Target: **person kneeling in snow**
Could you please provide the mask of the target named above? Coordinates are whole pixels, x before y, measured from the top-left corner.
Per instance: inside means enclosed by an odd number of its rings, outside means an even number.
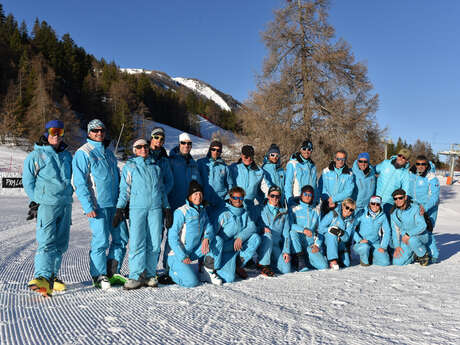
[[[353,237],[355,244],[353,247],[354,251],[360,256],[360,262],[362,266],[370,266],[370,255],[372,255],[372,263],[381,266],[386,266],[390,264],[390,259],[387,250],[391,237],[391,230],[387,218],[382,209],[382,199],[378,196],[372,196],[367,207],[364,208],[364,212],[357,218],[355,231]]]
[[[258,250],[259,258],[259,264],[263,275],[271,277],[275,275],[272,268],[284,274],[291,272],[290,255],[290,239],[289,235],[290,227],[290,223],[287,209],[281,207],[280,201],[282,194],[281,188],[273,184],[268,191],[268,201],[261,211],[259,221],[259,225],[263,232],[262,237],[262,242]]]
[[[429,236],[426,223],[424,218],[420,213],[419,207],[411,202],[403,189],[397,189],[392,194],[395,203],[395,207],[391,214],[391,226],[393,230],[393,242],[395,245],[393,264],[398,265],[406,265],[412,263],[414,260],[419,262],[422,266],[427,266],[430,262],[431,257],[428,248]]]
[[[354,200],[350,198],[347,198],[333,210],[326,214],[321,221],[319,227],[319,232],[324,235],[326,248],[327,258],[329,262],[330,266],[333,270],[338,270],[340,265],[346,267],[350,267],[350,241],[353,235],[354,223],[353,213],[355,210],[356,204]]]
[[[310,266],[317,269],[325,269],[329,266],[321,250],[324,238],[321,234],[318,233],[319,215],[313,204],[314,200],[314,189],[311,185],[302,186],[299,203],[290,209],[291,225],[290,237],[292,242],[292,246],[295,253],[292,262],[293,268],[298,271],[308,271]]]
[[[235,279],[235,272],[240,278],[245,279],[248,277],[247,272],[243,268],[246,264],[254,255],[261,241],[260,236],[256,233],[257,229],[248,212],[244,205],[245,191],[240,187],[233,187],[229,192],[229,201],[224,211],[219,215],[215,228],[216,232],[215,242],[216,252],[211,254],[215,260],[215,267],[219,276],[226,282],[233,282]]]
[[[210,247],[214,244],[213,237],[213,229],[208,219],[207,213],[203,205],[203,188],[197,181],[191,180],[189,187],[188,196],[185,204],[174,211],[174,219],[173,226],[169,229],[168,239],[170,250],[168,257],[169,274],[173,281],[178,284],[185,287],[194,287],[198,285],[200,280],[210,282],[216,285],[221,285],[222,281],[215,272],[213,265],[213,258],[205,255],[210,254]],[[192,266],[192,261],[205,257],[203,270],[198,277]],[[216,248],[212,247],[212,250],[215,254]]]

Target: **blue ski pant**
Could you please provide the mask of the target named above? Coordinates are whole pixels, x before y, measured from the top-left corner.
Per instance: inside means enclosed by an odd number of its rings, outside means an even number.
[[[398,258],[393,257],[393,264],[401,266],[413,263],[414,259],[413,256],[414,252],[419,258],[425,255],[427,251],[427,245],[429,241],[429,232],[425,232],[419,235],[411,236],[410,237],[407,245],[401,241],[400,245],[402,249],[402,255]]]
[[[194,287],[200,284],[200,280],[193,264],[184,264],[174,253],[173,255],[168,255],[169,275],[175,283],[181,286],[186,287]],[[201,251],[201,242],[194,252],[189,255],[190,260],[194,261],[204,257]]]
[[[261,265],[271,266],[272,269],[283,274],[291,272],[291,262],[286,263],[283,258],[283,254],[282,250],[284,242],[281,237],[276,235],[272,232],[270,233],[264,233],[261,237],[261,243],[258,249],[259,263]]]
[[[34,277],[43,277],[48,279],[57,274],[61,266],[62,256],[68,248],[71,219],[72,204],[48,205],[41,204],[38,209],[37,215],[36,238],[38,245],[35,256],[34,267]]]
[[[261,241],[259,234],[252,234],[249,239],[243,242],[242,250],[234,252],[234,243],[235,239],[231,239],[224,241],[221,236],[216,236],[215,241],[215,250],[212,254],[215,260],[214,266],[219,276],[226,282],[234,282],[236,278],[236,260],[240,257],[244,259],[243,266],[254,256]]]
[[[142,208],[130,208],[130,234],[129,257],[129,278],[137,280],[145,270],[145,278],[149,278],[156,275],[156,269],[161,248],[161,241],[163,225],[163,213],[161,208],[152,209]]]
[[[349,267],[351,263],[350,259],[350,255],[347,248],[345,243],[343,241],[339,241],[338,237],[328,232],[324,236],[325,238],[326,254],[328,261],[337,260],[346,267]]]
[[[313,254],[312,249],[308,242],[307,236],[294,230],[290,230],[290,234],[292,246],[295,253],[301,253],[305,255],[307,264],[309,266],[316,269],[326,269],[328,266],[327,260],[323,254],[321,249],[317,252]],[[307,271],[308,269],[306,268],[301,271]]]
[[[95,218],[89,218],[89,224],[92,232],[91,247],[89,255],[90,259],[90,273],[92,277],[96,277],[100,275],[107,275],[107,259],[114,259],[118,261],[118,270],[121,266],[126,252],[126,246],[128,239],[128,233],[125,221],[121,222],[119,226],[115,228],[112,227],[112,220],[116,210],[116,207],[97,208]]]
[[[382,253],[378,251],[379,246],[378,243],[374,243],[370,242],[364,243],[356,243],[353,247],[354,251],[360,256],[361,263],[369,264],[369,256],[372,251],[373,260],[372,263],[379,266],[386,266],[390,265],[390,258],[388,252],[386,251]]]
[[[434,261],[438,261],[437,260],[439,257],[439,251],[437,246],[435,237],[433,233],[429,232],[428,235],[429,239],[428,242],[428,246],[432,257]]]

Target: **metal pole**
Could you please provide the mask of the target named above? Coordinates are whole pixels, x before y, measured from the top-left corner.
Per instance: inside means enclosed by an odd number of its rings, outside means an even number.
[[[119,144],[121,137],[124,127],[125,124],[123,122],[120,132],[116,145],[115,150],[115,154],[117,154]]]

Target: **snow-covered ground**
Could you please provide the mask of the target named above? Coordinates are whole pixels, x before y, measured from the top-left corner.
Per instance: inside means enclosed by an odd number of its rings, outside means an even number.
[[[404,267],[362,267],[358,265],[338,271],[316,271],[289,274],[272,278],[264,278],[253,273],[250,279],[218,287],[207,284],[189,290],[176,285],[128,291],[119,288],[103,291],[93,288],[90,283],[88,254],[91,235],[80,205],[75,198],[69,249],[64,257],[60,277],[68,284],[69,290],[65,293],[46,299],[28,290],[27,283],[32,277],[35,243],[35,221],[25,221],[28,201],[23,192],[0,196],[0,344],[216,344],[293,344],[456,344],[460,342],[460,185],[442,186],[439,216],[435,231],[441,255],[439,263],[424,268],[417,264]],[[0,147],[0,163],[2,167],[9,164],[21,165],[25,153]],[[126,261],[122,272],[127,274]]]
[[[231,144],[235,144],[237,143],[237,139],[233,133],[231,131],[225,130],[210,122],[210,121],[199,115],[197,115],[200,127],[200,136],[208,140],[212,140],[216,135],[221,136],[223,136],[227,138],[229,143]]]

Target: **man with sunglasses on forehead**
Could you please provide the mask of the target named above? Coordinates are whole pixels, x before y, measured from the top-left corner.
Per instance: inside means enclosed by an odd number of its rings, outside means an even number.
[[[368,152],[364,152],[359,154],[353,165],[352,170],[354,177],[354,188],[353,193],[351,197],[355,200],[357,205],[356,214],[360,214],[362,210],[363,210],[367,207],[370,197],[375,194],[376,186],[376,180],[375,171],[374,167],[370,163],[370,156]]]
[[[224,199],[229,189],[233,188],[233,183],[228,166],[221,157],[223,144],[219,141],[213,140],[210,144],[207,156],[198,160],[197,162],[200,175],[203,181],[204,193],[204,198],[210,205],[208,213],[211,216],[218,213],[218,210],[224,207],[225,205]]]
[[[293,154],[286,166],[285,185],[284,192],[289,205],[295,204],[295,198],[300,196],[302,186],[309,185],[313,187],[315,192],[315,199],[313,202],[315,206],[318,202],[317,183],[317,170],[314,162],[312,161],[311,156],[313,149],[313,143],[308,139],[302,142],[302,143],[299,151]]]
[[[399,188],[406,190],[408,190],[409,184],[409,177],[408,173],[409,165],[409,161],[411,154],[410,149],[404,148],[398,152],[397,156],[393,156],[389,159],[382,162],[376,166],[376,173],[378,176],[376,190],[376,195],[379,195],[382,199],[384,210],[387,216],[394,204],[392,196],[393,191]]]
[[[30,200],[28,220],[37,217],[37,227],[36,238],[38,245],[35,256],[34,269],[34,278],[28,284],[30,289],[39,293],[46,297],[51,295],[53,291],[66,291],[66,285],[57,277],[62,261],[62,256],[68,247],[71,218],[72,199],[73,189],[71,184],[72,166],[72,156],[67,150],[67,144],[63,143],[64,123],[59,120],[51,120],[45,126],[46,132],[38,139],[33,151],[25,158],[23,172],[23,183],[25,191]]]
[[[346,163],[347,158],[347,154],[345,150],[338,150],[335,154],[334,160],[323,171],[318,184],[318,188],[321,192],[321,197],[322,201],[321,208],[322,217],[344,200],[351,197],[354,187],[354,179],[352,171],[348,167]]]
[[[281,165],[280,148],[275,144],[271,144],[264,158],[262,168],[264,171],[264,177],[261,183],[261,189],[264,194],[268,196],[268,191],[271,186],[278,186],[281,191],[281,202],[284,203],[285,199],[284,194],[285,176],[285,172]]]
[[[103,122],[98,119],[93,119],[88,123],[87,130],[88,135],[87,142],[76,151],[72,164],[73,168],[73,183],[75,187],[76,193],[84,212],[88,218],[92,234],[90,254],[90,273],[93,280],[93,285],[97,288],[108,289],[113,284],[123,283],[127,280],[119,274],[125,254],[128,237],[126,222],[122,220],[116,228],[111,225],[116,211],[116,205],[119,193],[120,173],[115,155],[108,147],[111,141],[105,139],[106,128]]]
[[[412,200],[419,204],[420,210],[420,214],[424,216],[428,227],[429,235],[429,246],[433,262],[436,262],[439,256],[439,252],[433,234],[433,230],[436,222],[439,202],[440,187],[439,182],[435,174],[435,165],[423,155],[416,156],[416,163],[409,169],[409,183],[408,194]]]
[[[393,241],[395,248],[393,256],[393,265],[406,265],[417,261],[423,266],[429,265],[431,259],[430,252],[428,248],[428,244],[430,239],[426,223],[424,218],[420,213],[419,205],[413,205],[403,189],[397,189],[392,194],[395,205],[391,213],[391,225],[393,232]]]

